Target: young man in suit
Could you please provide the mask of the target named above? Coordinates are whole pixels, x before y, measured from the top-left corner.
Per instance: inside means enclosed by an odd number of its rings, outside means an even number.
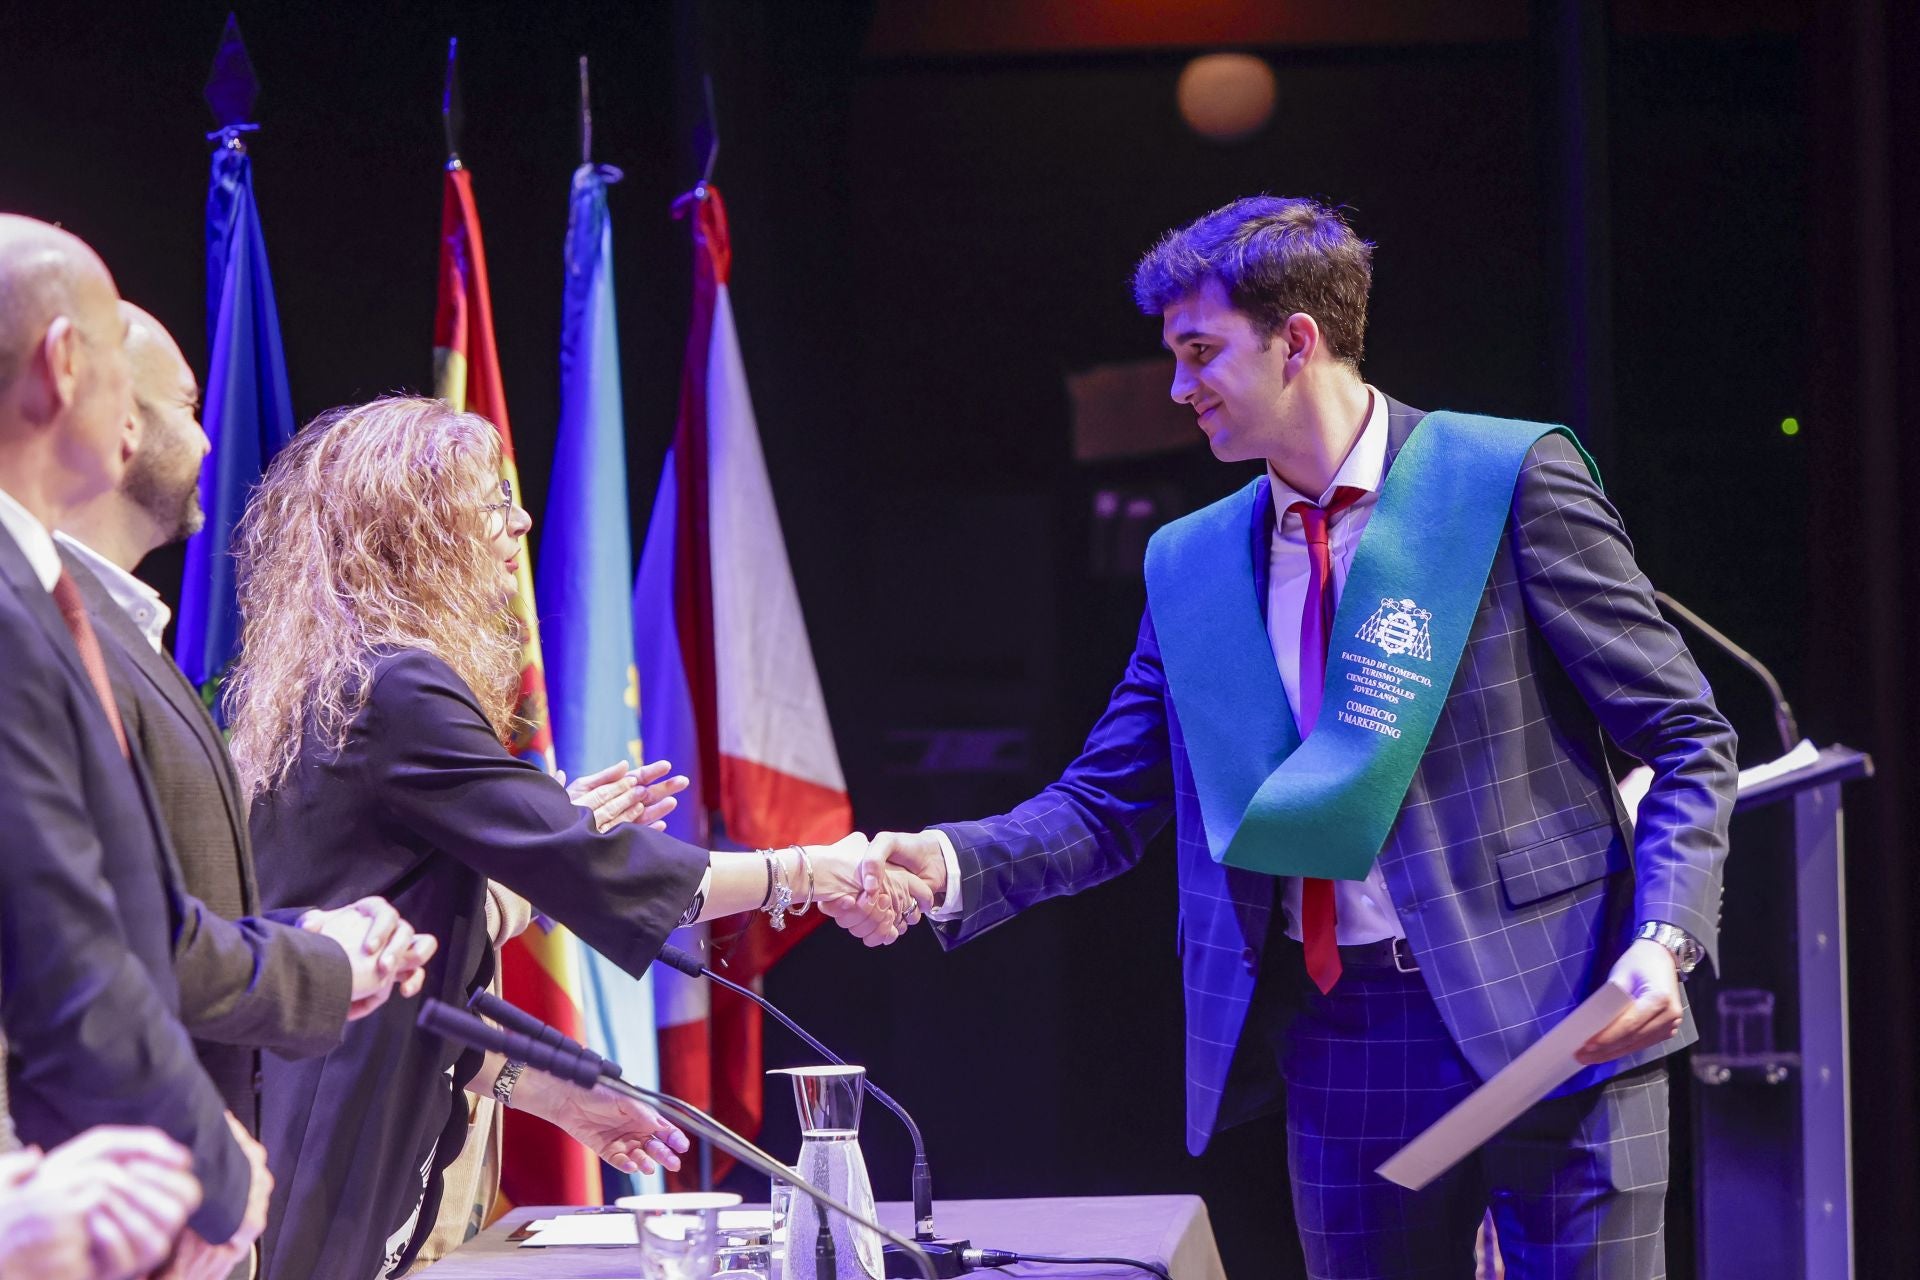
[[[326,1052],[338,1044],[344,1023],[377,1009],[400,979],[410,989],[431,950],[383,899],[372,898],[329,912],[262,914],[241,796],[220,732],[197,694],[161,646],[170,611],[157,592],[131,572],[150,551],[192,535],[202,524],[197,477],[210,445],[196,418],[198,383],[170,334],[148,313],[123,301],[134,410],[126,470],[120,483],[71,509],[56,536],[63,564],[81,592],[103,651],[123,726],[151,773],[153,791],[189,897],[186,919],[176,935],[175,968],[182,988],[182,1019],[228,1108],[257,1135],[259,1050],[300,1058]]]
[[[132,410],[123,329],[112,279],[96,255],[72,235],[27,218],[0,214],[0,654],[0,778],[0,828],[7,842],[0,872],[0,1017],[8,1043],[9,1105],[22,1140],[50,1148],[97,1124],[153,1125],[184,1145],[205,1198],[189,1218],[182,1255],[212,1257],[224,1249],[244,1253],[262,1229],[271,1182],[262,1152],[229,1117],[178,1021],[179,993],[172,967],[172,931],[181,914],[164,843],[115,712],[96,640],[70,580],[63,574],[50,529],[77,505],[119,483]]]
[[[1336,211],[1308,200],[1238,200],[1165,237],[1138,265],[1134,292],[1176,359],[1171,396],[1191,409],[1218,459],[1264,463],[1263,476],[1236,495],[1163,528],[1147,554],[1148,607],[1133,660],[1082,754],[1056,783],[1004,816],[877,837],[875,851],[921,879],[943,945],[962,943],[1043,899],[1088,888],[1129,869],[1170,816],[1176,821],[1188,1050],[1188,1146],[1197,1155],[1216,1131],[1286,1104],[1295,1214],[1312,1276],[1469,1275],[1476,1226],[1491,1205],[1505,1256],[1527,1274],[1640,1278],[1661,1274],[1668,1153],[1665,1056],[1695,1039],[1680,979],[1714,949],[1734,778],[1734,737],[1679,637],[1662,619],[1620,524],[1576,445],[1556,428],[1410,410],[1366,383],[1359,373],[1372,254]],[[1470,1159],[1416,1194],[1380,1179],[1373,1169],[1546,1031],[1610,976],[1635,1003],[1580,1051],[1585,1070]],[[1654,770],[1636,831],[1619,814],[1601,734]]]

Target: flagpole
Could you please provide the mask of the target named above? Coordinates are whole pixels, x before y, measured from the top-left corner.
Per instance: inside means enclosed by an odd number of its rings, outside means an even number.
[[[441,113],[447,153],[446,167],[451,170],[463,168],[459,153],[459,141],[464,119],[458,79],[458,36],[449,37]]]
[[[592,118],[590,94],[588,57],[583,54],[578,58],[580,103],[581,160],[583,166],[592,164]]]
[[[703,88],[708,121],[709,144],[699,188],[704,199],[704,191],[711,182],[720,148],[720,137],[712,75],[703,72]]]

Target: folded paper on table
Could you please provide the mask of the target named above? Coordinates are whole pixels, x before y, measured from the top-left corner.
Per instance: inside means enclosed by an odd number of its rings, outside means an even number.
[[[1777,759],[1743,769],[1738,773],[1737,790],[1742,792],[1816,763],[1820,759],[1819,751],[1811,741],[1803,738],[1793,749]]]
[[[528,1237],[521,1242],[522,1247],[543,1247],[597,1245],[638,1245],[636,1221],[631,1212],[613,1212],[597,1210],[535,1220],[527,1224]],[[717,1216],[717,1227],[724,1232],[770,1231],[772,1227],[772,1213],[768,1210],[742,1209],[721,1209]]]
[[[1631,994],[1608,981],[1571,1012],[1566,1018],[1375,1170],[1381,1177],[1413,1190],[1421,1189],[1479,1147],[1587,1065],[1575,1059],[1575,1052],[1634,1002]]]
[[[619,1245],[637,1247],[638,1241],[635,1219],[631,1213],[609,1212],[567,1214],[556,1218],[535,1220],[527,1225],[531,1234],[520,1245],[533,1248],[562,1246]]]

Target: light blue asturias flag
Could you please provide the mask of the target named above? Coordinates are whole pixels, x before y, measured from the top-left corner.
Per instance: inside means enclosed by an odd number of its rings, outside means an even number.
[[[251,125],[231,125],[216,134],[207,209],[208,320],[210,364],[204,392],[203,424],[213,446],[200,477],[200,496],[207,523],[187,544],[176,647],[177,660],[188,678],[217,709],[217,686],[238,651],[240,625],[230,544],[233,528],[268,459],[293,437],[295,424],[274,295],[252,182],[251,161],[241,136]]]
[[[573,176],[565,259],[560,415],[536,579],[555,759],[570,779],[580,777],[623,759],[640,766],[638,688],[629,593],[632,576],[625,442],[607,187],[622,175],[611,166],[582,164]],[[585,976],[584,1021],[591,1048],[622,1065],[626,1079],[657,1088],[658,1066],[651,981],[635,979],[578,941]]]

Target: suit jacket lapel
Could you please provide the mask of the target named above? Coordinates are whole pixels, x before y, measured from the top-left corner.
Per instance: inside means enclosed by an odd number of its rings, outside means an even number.
[[[1387,396],[1388,420],[1388,442],[1383,469],[1383,481],[1412,431],[1426,415],[1426,411],[1411,408]]]
[[[11,536],[0,529],[0,576],[7,578],[28,612],[45,632],[79,686],[97,706],[97,694],[80,656],[72,635],[51,596],[42,586]],[[177,929],[181,916],[181,876],[159,811],[156,793],[139,751],[132,751],[127,761],[154,836],[161,873],[172,913],[171,925]],[[111,733],[104,707],[98,709],[99,721],[93,730],[102,735]],[[75,574],[76,585],[82,581]]]
[[[1255,592],[1260,616],[1264,625],[1267,621],[1272,548],[1275,524],[1274,502],[1270,477],[1264,474],[1258,479],[1251,522],[1251,551]]]
[[[99,631],[103,631],[118,645],[143,680],[191,730],[216,776],[238,847],[244,848],[245,822],[239,806],[237,782],[214,721],[190,683],[168,656],[155,651],[148,639],[111,596],[100,579],[65,547],[59,548],[62,560],[79,588]],[[248,859],[242,859],[241,872],[245,885],[245,901],[256,901],[256,891]]]
[[[72,635],[48,591],[44,589],[16,542],[4,529],[0,529],[0,574],[10,582],[28,614],[33,617],[67,666],[72,677],[89,690],[92,686]]]

